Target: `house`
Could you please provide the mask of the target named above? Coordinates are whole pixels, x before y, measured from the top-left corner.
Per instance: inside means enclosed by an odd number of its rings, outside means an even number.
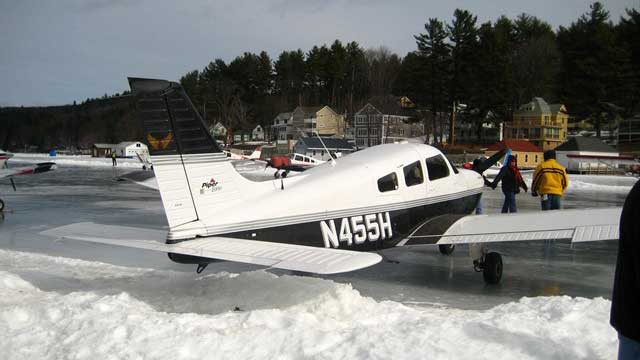
[[[257,125],[252,131],[251,139],[255,141],[262,141],[265,139],[265,135],[263,129],[261,125]]]
[[[629,156],[620,156],[619,152],[611,146],[606,144],[596,137],[589,137],[575,136],[556,148],[556,160],[567,169],[568,173],[595,173],[593,174],[613,173],[617,172],[620,165],[634,163],[633,158]]]
[[[275,117],[271,126],[271,135],[276,144],[276,153],[288,153],[292,150],[295,143],[294,138],[294,134],[292,112],[285,112],[279,114]]]
[[[423,124],[413,122],[417,117],[415,110],[415,106],[407,97],[383,96],[371,98],[354,116],[355,140],[356,146],[360,148],[365,147],[373,146],[384,143],[391,143],[413,137],[424,136],[424,131]]]
[[[640,113],[632,117],[621,121],[618,126],[617,143],[618,150],[623,153],[638,156],[640,156]]]
[[[149,153],[147,145],[140,142],[134,141],[136,142],[122,142],[115,145],[113,149],[113,153],[114,151],[118,157],[137,157],[138,153],[142,158],[148,157]]]
[[[330,136],[343,137],[345,133],[345,123],[344,116],[337,113],[328,106],[319,106],[309,107],[297,106],[292,113],[292,121],[293,139],[300,139],[305,134],[308,136],[312,136],[317,133],[321,136]]]
[[[92,157],[109,157],[116,146],[116,144],[100,143],[95,143],[91,148],[91,153]]]
[[[346,140],[341,138],[320,137],[306,137],[298,140],[294,147],[294,152],[321,160],[325,161],[330,160],[332,155],[341,154],[337,156],[343,156],[355,151],[355,147]],[[331,154],[327,153],[328,150]]]
[[[216,122],[215,124],[209,127],[209,131],[211,135],[215,138],[220,138],[224,139],[226,137],[227,131],[226,127],[220,122]]]
[[[251,141],[252,131],[244,130],[238,130],[233,132],[233,143],[236,144]]]
[[[536,97],[530,102],[523,105],[516,111],[514,111],[512,121],[504,123],[504,140],[527,140],[545,151],[555,148],[566,141],[567,137],[568,116],[566,108],[563,104],[549,104],[542,98]]]
[[[543,161],[543,150],[531,142],[524,140],[503,140],[489,146],[485,152],[485,156],[489,157],[503,149],[511,149],[511,153],[517,157],[518,161],[518,167],[523,168],[535,168],[539,163]]]

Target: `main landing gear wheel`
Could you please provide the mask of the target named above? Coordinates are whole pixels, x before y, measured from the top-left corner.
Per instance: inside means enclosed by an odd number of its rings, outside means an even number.
[[[438,245],[439,250],[441,254],[446,255],[450,255],[454,252],[455,248],[455,244],[440,244],[442,245]]]
[[[2,199],[0,199],[0,212],[2,212],[4,210],[5,206],[5,205]]]
[[[491,284],[498,284],[501,280],[503,269],[502,257],[499,253],[491,252],[486,255],[484,261],[481,266],[483,273],[483,277],[486,283]]]

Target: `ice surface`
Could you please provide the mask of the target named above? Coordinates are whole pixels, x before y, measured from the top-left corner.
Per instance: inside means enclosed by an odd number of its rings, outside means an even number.
[[[400,264],[385,262],[358,272],[322,277],[303,276],[234,263],[212,263],[202,275],[195,275],[193,266],[172,263],[161,253],[55,240],[38,235],[43,229],[84,221],[163,229],[166,223],[158,192],[127,181],[114,181],[130,170],[94,165],[90,157],[84,164],[61,164],[55,172],[16,178],[17,192],[0,183],[0,192],[9,209],[0,224],[0,294],[0,359],[116,358],[177,359],[214,358],[266,358],[447,359],[452,358],[583,359],[614,358],[617,344],[615,332],[608,324],[610,294],[617,246],[615,242],[580,244],[530,242],[492,246],[504,255],[505,273],[501,286],[484,286],[481,275],[473,272],[464,246],[446,258],[433,247],[389,250],[384,254]],[[562,203],[565,208],[620,206],[636,178],[571,176],[571,186]],[[483,197],[486,213],[498,212],[503,198],[500,190],[485,189]],[[539,199],[521,192],[517,197],[519,211],[539,211]],[[262,169],[247,165],[242,170],[256,173]]]

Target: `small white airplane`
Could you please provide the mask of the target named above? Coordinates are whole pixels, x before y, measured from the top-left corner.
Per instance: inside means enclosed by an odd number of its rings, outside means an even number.
[[[617,239],[620,208],[569,210],[514,214],[470,215],[479,201],[484,183],[481,172],[455,168],[438,149],[424,144],[388,144],[371,147],[310,169],[297,176],[254,183],[240,175],[206,130],[203,122],[180,84],[163,80],[128,78],[132,91],[137,98],[137,108],[147,134],[170,141],[150,145],[150,153],[169,227],[167,231],[83,223],[72,224],[44,231],[49,236],[166,252],[172,261],[196,265],[199,273],[210,263],[217,260],[234,261],[305,272],[328,274],[357,270],[378,263],[382,258],[376,251],[398,246],[439,245],[441,253],[450,254],[456,244],[471,244],[470,253],[475,271],[481,271],[486,283],[500,283],[503,271],[501,254],[487,251],[486,244],[494,242],[557,239],[567,239],[575,242]]]
[[[47,162],[41,163],[34,165],[25,166],[16,168],[8,168],[8,160],[13,157],[13,154],[0,150],[0,179],[9,179],[15,192],[16,188],[15,183],[13,179],[14,176],[27,175],[40,173],[49,171],[55,168],[55,163],[51,162]],[[4,201],[0,198],[0,212],[4,212],[5,205]]]
[[[253,160],[260,159],[261,153],[261,147],[257,146],[255,150],[249,154],[239,153],[241,154],[239,154],[235,152],[223,150],[223,153],[227,155],[226,156],[232,160]]]

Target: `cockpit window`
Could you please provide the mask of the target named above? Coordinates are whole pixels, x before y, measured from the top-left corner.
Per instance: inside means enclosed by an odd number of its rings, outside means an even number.
[[[419,184],[423,183],[424,178],[423,173],[421,166],[420,161],[415,162],[403,168],[406,186],[408,187]]]
[[[398,182],[396,173],[394,172],[393,172],[379,179],[378,180],[378,188],[380,192],[385,192],[390,191],[397,190],[398,186]]]
[[[296,155],[295,158],[296,161],[303,161],[303,160],[302,156],[298,155]]]
[[[437,155],[426,159],[426,163],[429,179],[431,181],[435,180],[449,176],[450,172],[445,159],[441,155]]]

